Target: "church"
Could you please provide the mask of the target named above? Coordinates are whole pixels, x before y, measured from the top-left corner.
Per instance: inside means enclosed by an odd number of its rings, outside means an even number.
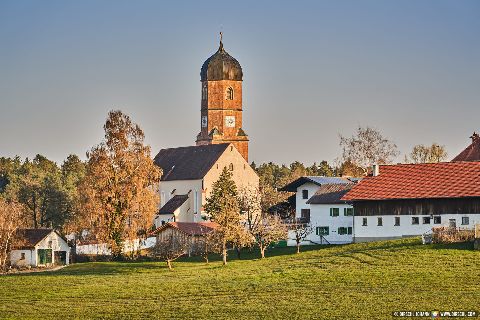
[[[258,176],[248,163],[248,147],[249,139],[243,128],[242,114],[243,110],[242,99],[242,90],[243,72],[240,63],[225,51],[221,37],[218,50],[202,64],[200,75],[201,86],[200,119],[200,132],[197,136],[195,146],[164,149],[160,150],[153,161],[163,170],[160,185],[160,208],[155,220],[156,228],[168,222],[201,222],[206,219],[203,206],[210,194],[214,182],[219,178],[220,174],[225,167],[231,171],[238,190],[249,189],[258,189],[259,181]]]

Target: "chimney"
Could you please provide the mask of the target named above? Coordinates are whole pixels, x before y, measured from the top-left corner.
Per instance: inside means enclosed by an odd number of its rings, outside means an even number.
[[[373,164],[372,167],[372,174],[374,177],[379,175],[380,174],[379,165],[377,164]]]
[[[474,144],[480,142],[480,135],[475,132],[474,132],[472,136],[470,137],[472,140],[472,144]]]

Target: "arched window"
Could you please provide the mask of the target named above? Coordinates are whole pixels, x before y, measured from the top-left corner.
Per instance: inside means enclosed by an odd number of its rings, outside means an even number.
[[[227,100],[233,100],[234,98],[234,93],[233,88],[229,87],[227,90]]]
[[[206,100],[207,98],[207,85],[205,84],[203,84],[202,89],[202,100]]]
[[[233,171],[234,168],[233,163],[230,163],[229,168],[230,171]]]

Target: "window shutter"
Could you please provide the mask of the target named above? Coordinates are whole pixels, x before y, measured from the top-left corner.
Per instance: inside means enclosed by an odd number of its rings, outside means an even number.
[[[330,208],[330,216],[333,216],[333,208]]]

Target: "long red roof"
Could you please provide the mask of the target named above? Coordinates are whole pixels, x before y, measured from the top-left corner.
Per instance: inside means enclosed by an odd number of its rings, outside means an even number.
[[[475,162],[452,162],[421,164],[381,165],[378,176],[364,178],[345,195],[341,198],[346,201],[357,200],[379,200],[402,199],[435,198],[449,198],[480,197],[480,161]]]

